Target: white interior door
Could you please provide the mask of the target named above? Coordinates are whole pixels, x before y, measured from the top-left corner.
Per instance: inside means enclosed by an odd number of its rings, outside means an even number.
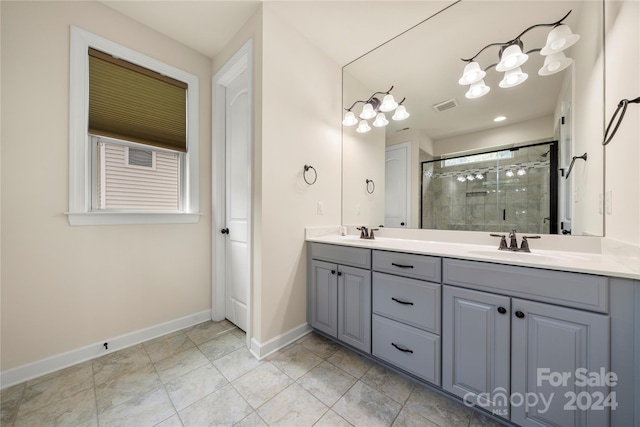
[[[246,68],[227,85],[225,98],[226,134],[225,146],[226,158],[226,211],[225,216],[228,230],[227,234],[226,251],[227,262],[226,269],[226,305],[225,312],[226,318],[243,330],[247,327],[248,317],[249,269],[249,250],[248,246],[249,230],[249,177],[250,165],[249,161],[250,121],[248,82],[248,71]]]
[[[252,42],[250,39],[213,78],[213,148],[212,153],[213,177],[213,204],[212,221],[213,225],[212,296],[212,319],[216,321],[227,319],[243,330],[247,332],[247,346],[251,338],[250,323],[251,307],[251,256],[252,250],[251,233],[252,134]]]
[[[410,148],[410,142],[392,146],[386,148],[385,167],[385,227],[409,228],[411,183],[410,175],[411,171],[410,162],[411,155]]]

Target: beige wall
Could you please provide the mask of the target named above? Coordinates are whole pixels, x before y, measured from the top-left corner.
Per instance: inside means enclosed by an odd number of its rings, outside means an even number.
[[[210,104],[211,60],[95,2],[2,2],[2,215],[2,314],[2,371],[134,331],[210,309],[211,222],[210,217]],[[200,204],[203,215],[196,225],[103,226],[71,227],[64,213],[68,207],[69,25],[74,25],[196,75],[200,77]]]
[[[267,1],[263,6],[263,63],[262,124],[262,180],[260,188],[262,195],[262,236],[259,249],[262,267],[260,306],[261,333],[257,338],[263,343],[306,323],[306,257],[304,237],[304,227],[340,224],[341,190],[340,164],[341,152],[341,67],[334,62],[277,16]],[[318,172],[317,182],[310,187],[301,179],[304,164],[313,165]],[[324,215],[317,214],[317,202],[324,203]]]
[[[606,237],[640,246],[640,104],[629,104],[623,123],[614,138],[605,149],[606,172],[605,191],[612,191],[612,213],[605,215],[605,233]],[[621,99],[631,99],[640,96],[640,31],[638,27],[640,20],[640,3],[636,1],[614,2],[607,1],[605,15],[607,17],[605,42],[606,56],[606,88],[605,101],[606,111],[605,115],[607,122],[615,111],[617,105]]]
[[[342,224],[356,226],[377,226],[384,223],[385,197],[385,129],[373,127],[368,133],[361,134],[356,132],[357,125],[343,128],[342,141]],[[366,86],[346,70],[342,74],[344,91],[341,101],[347,109],[357,100],[367,100],[374,91]],[[366,189],[366,179],[374,180],[375,187],[373,194],[369,194]],[[363,107],[363,103],[359,103],[352,109],[357,118]],[[340,111],[340,121],[344,115],[344,111]]]

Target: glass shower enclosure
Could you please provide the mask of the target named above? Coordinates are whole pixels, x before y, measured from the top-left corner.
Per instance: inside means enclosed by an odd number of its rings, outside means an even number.
[[[557,171],[557,140],[494,151],[422,162],[421,223],[421,228],[430,229],[505,232],[515,229],[520,233],[553,234],[558,233],[557,218],[557,173],[551,171]]]

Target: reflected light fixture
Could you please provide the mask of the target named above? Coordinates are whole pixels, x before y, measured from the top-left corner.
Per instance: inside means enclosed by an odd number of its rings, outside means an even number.
[[[518,177],[519,176],[523,176],[526,175],[526,170],[523,168],[519,168],[516,173]]]
[[[376,92],[372,95],[366,101],[362,100],[355,101],[349,108],[345,108],[346,112],[342,122],[343,126],[353,126],[358,124],[356,131],[359,133],[365,133],[370,131],[371,127],[367,121],[376,118],[371,124],[375,127],[383,127],[390,124],[384,113],[395,111],[392,120],[404,120],[410,116],[403,103],[407,98],[403,98],[398,104],[390,93],[393,89],[393,85],[389,90],[385,92]],[[358,119],[352,109],[359,103],[364,103],[363,107]],[[376,95],[385,94],[382,102]]]
[[[471,99],[479,98],[489,93],[490,87],[485,84],[484,78],[488,70],[495,67],[496,71],[506,73],[498,85],[502,88],[509,88],[514,87],[526,81],[528,77],[527,73],[522,71],[521,67],[527,62],[530,54],[538,52],[545,57],[544,66],[537,72],[541,76],[548,76],[560,72],[572,64],[573,60],[566,57],[563,51],[574,45],[579,40],[580,36],[572,32],[569,26],[562,22],[570,15],[571,9],[565,16],[555,22],[531,25],[514,38],[505,42],[491,43],[481,49],[471,58],[462,58],[461,60],[466,63],[462,76],[457,82],[461,85],[470,85],[465,97]],[[543,48],[535,48],[525,52],[522,37],[530,31],[539,27],[552,27],[547,36],[547,42]],[[499,47],[498,62],[482,69],[476,59],[482,52],[491,47]]]
[[[479,180],[483,180],[484,179],[484,175],[482,173],[478,172],[475,176],[475,178]]]
[[[514,174],[513,170],[510,169],[506,171],[505,175],[508,177],[513,177],[514,175]]]

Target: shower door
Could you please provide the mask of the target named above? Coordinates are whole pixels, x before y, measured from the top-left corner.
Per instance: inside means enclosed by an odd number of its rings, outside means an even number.
[[[542,233],[547,234],[556,232],[557,176],[549,171],[557,169],[557,147],[556,141],[514,148],[432,161],[422,162],[421,228],[497,232],[507,232],[515,229],[518,233],[533,234]]]

